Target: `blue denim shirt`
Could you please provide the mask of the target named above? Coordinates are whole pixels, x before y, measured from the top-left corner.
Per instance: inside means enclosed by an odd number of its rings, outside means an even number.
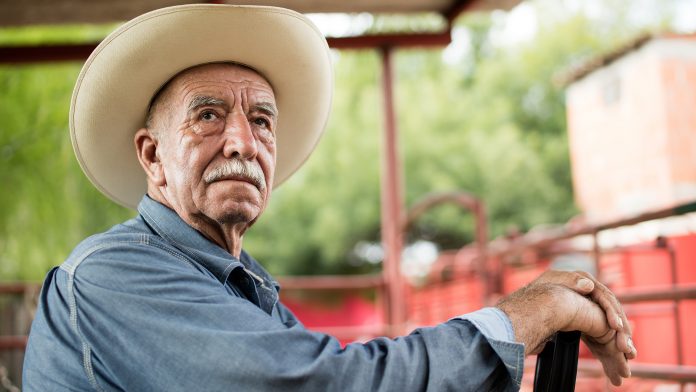
[[[421,391],[513,391],[519,389],[523,368],[523,345],[515,343],[510,322],[501,311],[489,307],[433,327],[417,329],[407,336],[394,339],[378,338],[366,343],[352,343],[343,348],[335,338],[306,329],[278,299],[278,283],[244,251],[238,260],[191,228],[175,212],[145,196],[139,206],[140,216],[81,242],[62,265],[50,271],[44,283],[25,356],[23,383],[25,391]]]

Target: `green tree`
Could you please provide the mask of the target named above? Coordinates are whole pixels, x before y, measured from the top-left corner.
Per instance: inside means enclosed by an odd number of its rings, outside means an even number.
[[[379,232],[379,184],[381,121],[380,113],[381,97],[378,85],[378,58],[373,51],[348,51],[338,53],[335,69],[336,88],[331,119],[319,147],[301,170],[273,194],[271,205],[256,225],[245,236],[245,248],[277,274],[307,274],[353,272],[366,270],[362,268],[355,269],[346,261],[351,255],[352,247],[360,240],[376,240]]]
[[[486,200],[492,236],[502,234],[511,224],[525,230],[538,224],[567,221],[574,213],[565,127],[563,87],[553,83],[554,75],[576,62],[615,46],[647,26],[661,26],[670,16],[672,1],[665,2],[664,12],[648,23],[633,15],[630,1],[614,0],[604,3],[600,18],[587,16],[567,3],[554,0],[527,1],[541,22],[535,39],[506,46],[496,41],[506,17],[501,14],[475,15],[460,18],[455,25],[469,33],[471,51],[456,63],[443,62],[441,50],[406,50],[396,52],[396,97],[405,175],[405,197],[408,206],[430,191],[466,190]],[[379,57],[375,51],[345,51],[335,54],[336,91],[331,120],[319,148],[300,172],[274,192],[270,208],[245,238],[245,247],[275,274],[353,273],[371,271],[375,265],[360,262],[353,249],[359,241],[379,242],[379,184],[382,119]],[[96,191],[80,171],[72,153],[67,127],[70,94],[80,67],[78,63],[31,66],[0,66],[0,245],[0,279],[40,280],[49,267],[59,264],[81,239],[135,215],[132,211],[116,206]],[[459,247],[472,239],[473,228],[469,215],[452,207],[442,207],[423,217],[411,236],[432,239],[443,247]],[[114,26],[70,26],[0,29],[0,44],[91,41],[101,38]],[[404,18],[376,18],[372,31],[393,30]],[[439,22],[424,16],[405,28],[429,30]]]
[[[115,205],[99,194],[82,174],[74,157],[68,134],[67,119],[71,89],[79,69],[78,64],[64,64],[0,68],[0,127],[0,183],[4,184],[0,196],[0,277],[7,279],[34,280],[41,278],[51,266],[58,264],[66,257],[71,248],[88,235],[103,230],[133,213]]]

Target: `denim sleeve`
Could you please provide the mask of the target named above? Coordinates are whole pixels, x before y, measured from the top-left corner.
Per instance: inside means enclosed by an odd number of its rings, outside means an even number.
[[[79,336],[85,371],[94,389],[101,391],[188,391],[192,390],[223,391],[514,391],[519,389],[520,363],[513,377],[508,363],[519,350],[514,344],[499,340],[486,320],[488,311],[452,320],[434,327],[418,329],[406,336],[393,339],[379,338],[363,343],[353,343],[343,347],[331,336],[307,330],[298,322],[284,322],[269,315],[245,299],[230,295],[219,282],[161,250],[150,248],[136,260],[124,259],[121,252],[100,251],[86,259],[67,279],[71,318]],[[158,258],[169,259],[169,263],[151,263]]]
[[[524,345],[516,342],[512,325],[508,317],[504,312],[497,308],[492,307],[488,307],[477,311],[460,316],[457,319],[466,320],[472,323],[487,340],[493,349],[505,365],[511,377],[518,386],[521,384],[524,366]]]

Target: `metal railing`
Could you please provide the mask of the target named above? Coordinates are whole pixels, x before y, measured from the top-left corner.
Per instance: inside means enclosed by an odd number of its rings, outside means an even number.
[[[515,239],[493,241],[488,253],[488,257],[499,258],[502,262],[515,256],[532,253],[536,255],[536,262],[550,255],[560,255],[579,251],[567,245],[567,240],[584,235],[592,236],[593,244],[591,254],[598,277],[601,281],[605,281],[602,263],[602,258],[614,252],[637,252],[660,251],[665,252],[668,258],[669,281],[660,287],[615,289],[616,294],[621,303],[627,305],[626,312],[630,319],[630,306],[658,301],[671,303],[676,347],[676,364],[648,363],[635,362],[631,365],[632,377],[650,379],[672,381],[681,384],[681,390],[688,383],[696,383],[696,366],[686,366],[684,358],[684,335],[681,310],[679,305],[681,301],[696,299],[696,282],[679,283],[677,278],[676,251],[671,245],[669,239],[661,236],[656,237],[652,245],[640,244],[603,249],[598,238],[599,233],[607,230],[629,226],[653,220],[676,216],[696,211],[696,202],[690,202],[671,208],[667,208],[601,224],[559,228],[528,234]],[[581,359],[578,365],[579,374],[603,376],[601,364],[597,360]]]

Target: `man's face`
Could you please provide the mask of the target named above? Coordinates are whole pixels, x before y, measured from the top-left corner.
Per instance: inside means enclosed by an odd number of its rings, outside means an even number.
[[[210,64],[193,68],[178,75],[172,80],[155,103],[150,127],[157,136],[157,156],[161,162],[165,183],[160,188],[167,202],[185,220],[221,225],[254,222],[266,207],[272,188],[276,156],[275,135],[277,120],[277,111],[273,90],[267,81],[253,70],[229,64]]]

